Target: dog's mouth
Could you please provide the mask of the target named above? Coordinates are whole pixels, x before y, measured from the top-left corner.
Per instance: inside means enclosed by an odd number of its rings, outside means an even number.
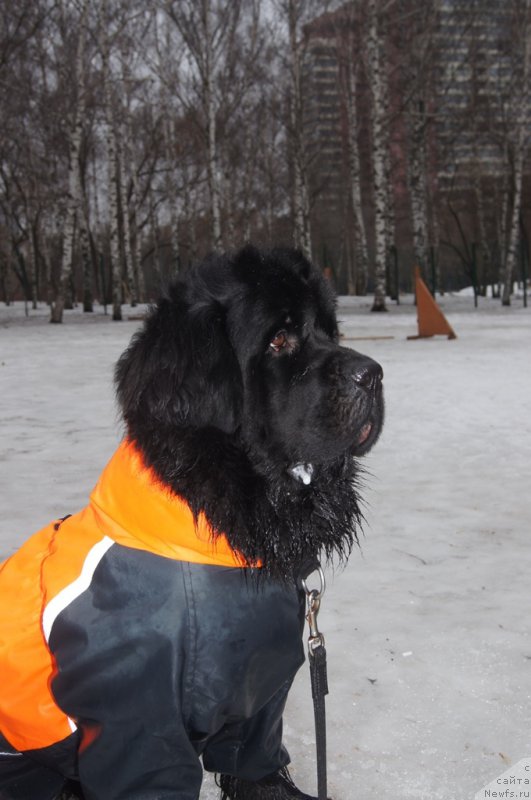
[[[380,388],[374,395],[365,420],[358,429],[354,435],[352,440],[351,451],[353,455],[358,456],[364,455],[371,449],[378,439],[383,426],[384,412],[383,396]]]
[[[362,426],[357,441],[355,445],[356,448],[361,446],[368,440],[373,429],[373,423],[369,422]]]
[[[337,439],[332,436],[329,441],[324,436],[324,441],[318,444],[305,452],[298,452],[287,467],[287,472],[292,479],[307,487],[314,483],[323,466],[326,470],[326,465],[338,458],[346,456],[359,457],[364,455],[370,451],[378,439],[383,426],[384,410],[382,395],[379,391],[370,406],[358,420],[351,420],[350,425],[346,425],[341,432],[342,436]]]
[[[360,456],[365,454],[371,449],[377,440],[381,431],[382,425],[382,420],[377,416],[371,418],[362,425],[357,434],[351,449],[352,454],[355,456]]]

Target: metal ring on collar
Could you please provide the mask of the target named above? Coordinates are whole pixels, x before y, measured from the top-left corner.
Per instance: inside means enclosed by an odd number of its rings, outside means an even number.
[[[309,574],[306,578],[301,578],[301,583],[303,588],[305,592],[308,597],[312,596],[319,601],[325,593],[326,585],[324,573],[320,565],[309,575],[312,575],[316,572],[318,573],[320,581],[320,590],[312,589],[311,591],[308,587],[307,581]]]

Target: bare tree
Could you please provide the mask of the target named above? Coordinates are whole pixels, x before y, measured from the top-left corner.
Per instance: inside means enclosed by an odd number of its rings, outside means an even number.
[[[289,240],[333,268],[347,291],[364,291],[373,268],[375,279],[374,310],[386,308],[386,262],[394,242],[423,266],[439,241],[439,229],[448,231],[447,271],[453,271],[458,249],[462,274],[471,274],[478,240],[487,274],[498,257],[508,303],[526,211],[530,111],[529,22],[531,0],[509,0],[492,8],[479,0],[415,3],[411,0],[275,0],[268,6],[259,0],[161,0],[147,5],[136,0],[22,0],[7,5],[0,23],[0,101],[4,113],[0,153],[0,276],[4,297],[18,290],[30,303],[54,297],[53,316],[59,319],[70,295],[83,293],[84,309],[91,308],[92,290],[105,302],[112,283],[113,315],[120,319],[122,294],[132,302],[154,291],[156,282],[211,248],[231,247],[251,239],[272,243]]]
[[[169,17],[175,24],[186,47],[188,81],[183,80],[183,86],[188,83],[188,93],[181,91],[180,97],[185,107],[198,102],[200,114],[200,124],[206,147],[206,161],[210,202],[212,246],[216,250],[221,250],[223,242],[221,224],[221,175],[219,165],[219,138],[218,119],[223,100],[218,94],[221,75],[233,54],[228,51],[236,35],[241,13],[241,0],[228,4],[213,0],[178,0],[169,0],[166,7]]]
[[[329,3],[312,0],[273,0],[273,7],[275,11],[275,27],[271,34],[274,39],[285,43],[277,67],[281,71],[277,79],[280,89],[284,91],[284,123],[287,136],[287,150],[293,235],[293,242],[308,257],[312,256],[311,213],[312,199],[312,162],[315,162],[315,153],[310,141],[311,133],[308,128],[306,116],[310,84],[307,79],[311,74],[311,57],[307,49],[308,42],[305,30],[306,24],[317,14],[325,11]]]
[[[5,252],[5,262],[17,277],[25,296],[35,308],[46,277],[43,256],[46,227],[54,213],[50,210],[59,198],[58,185],[61,176],[57,144],[62,142],[54,114],[54,106],[48,103],[50,91],[44,80],[51,54],[42,46],[54,25],[53,8],[40,0],[30,3],[22,1],[16,4],[6,4],[0,22],[0,105],[2,109],[2,136],[0,140],[0,250]]]
[[[262,209],[262,226],[266,243],[273,244],[276,231],[276,217],[279,208],[289,205],[289,193],[288,165],[285,155],[285,130],[282,99],[278,95],[275,84],[264,87],[261,112],[257,116],[258,127],[254,157],[257,173],[257,187],[254,194],[255,203]]]
[[[368,238],[363,210],[362,191],[361,164],[359,146],[359,126],[357,106],[358,92],[357,88],[360,63],[354,61],[352,56],[348,61],[347,67],[348,85],[346,89],[347,105],[348,137],[348,150],[350,174],[350,190],[355,222],[356,262],[356,285],[351,287],[352,292],[364,295],[367,290],[369,263]],[[353,48],[349,48],[349,54],[353,54]]]
[[[28,44],[36,35],[44,23],[49,10],[46,3],[39,0],[22,0],[16,3],[6,3],[0,16],[0,75],[9,67],[13,60],[17,58],[19,51],[26,48]]]
[[[470,39],[471,100],[466,110],[467,117],[464,129],[473,142],[472,186],[474,193],[483,262],[488,267],[496,254],[499,261],[499,279],[503,286],[502,303],[509,306],[519,248],[525,168],[531,142],[530,126],[531,86],[530,64],[531,32],[531,0],[510,0],[504,7],[485,16],[483,4],[479,2],[474,3],[475,21],[482,20],[484,28]],[[487,206],[490,207],[490,238],[487,233]],[[482,155],[488,152],[488,161]],[[486,50],[485,41],[490,45]]]
[[[407,136],[406,161],[407,185],[410,203],[414,259],[417,265],[423,269],[427,267],[429,246],[434,244],[433,238],[434,220],[429,218],[436,205],[429,200],[434,191],[433,182],[434,159],[430,149],[429,141],[434,125],[434,60],[438,54],[437,32],[439,0],[428,0],[420,5],[404,0],[396,4],[392,22],[387,22],[393,44],[398,75],[397,82],[400,88],[400,103],[395,112],[403,115]],[[446,91],[446,86],[440,85],[436,88],[439,93]]]
[[[520,235],[520,219],[522,204],[522,194],[524,167],[531,142],[530,123],[531,79],[530,70],[531,48],[531,0],[513,3],[513,15],[512,70],[511,91],[507,101],[507,108],[510,124],[507,130],[511,171],[512,207],[508,229],[508,240],[503,281],[502,304],[508,306],[511,298],[513,278],[517,258]]]
[[[85,119],[85,91],[84,80],[85,70],[84,57],[87,32],[87,14],[88,6],[86,0],[81,5],[78,26],[78,37],[74,71],[75,81],[76,97],[68,139],[69,153],[68,184],[67,203],[61,267],[57,291],[51,310],[50,323],[62,323],[65,304],[65,296],[72,278],[72,267],[75,231],[77,221],[79,229],[83,231],[84,246],[86,249],[86,224],[83,218],[82,197],[80,174],[80,155]]]
[[[232,164],[232,156],[238,146],[242,152],[245,146],[245,136],[240,123],[246,112],[256,80],[256,71],[263,40],[260,35],[259,17],[260,5],[259,0],[236,1],[229,4],[216,0],[202,0],[198,3],[193,0],[166,1],[166,9],[179,35],[177,43],[178,52],[182,52],[182,66],[170,89],[179,100],[179,113],[195,124],[204,145],[204,158],[200,161],[196,135],[193,150],[195,157],[184,147],[179,148],[180,159],[190,167],[192,161],[203,166],[208,190],[211,245],[218,250],[231,239],[230,229],[235,230],[236,215],[240,214],[242,196],[237,196],[235,171],[242,169],[239,160]],[[185,177],[181,172],[183,197]]]
[[[299,0],[288,0],[286,6],[289,37],[290,94],[289,101],[290,115],[289,138],[289,149],[293,175],[293,200],[294,230],[295,242],[307,257],[311,257],[311,242],[308,173],[307,158],[303,117],[303,91],[301,74],[302,66],[302,59],[300,37],[300,21],[305,4]]]
[[[113,79],[110,60],[111,52],[111,34],[109,30],[110,21],[108,0],[101,0],[100,9],[98,37],[101,56],[104,106],[104,114],[106,130],[107,164],[109,219],[109,232],[112,284],[113,321],[118,321],[122,320],[122,279],[118,219],[119,197],[118,152],[113,91]]]
[[[372,311],[387,311],[386,302],[386,272],[387,250],[386,227],[386,194],[387,190],[386,173],[386,148],[387,144],[386,129],[386,121],[387,111],[385,103],[386,96],[384,66],[382,62],[382,47],[379,18],[379,0],[368,0],[368,25],[366,45],[372,96],[371,111],[373,184],[374,199],[375,259],[374,275],[375,289]]]

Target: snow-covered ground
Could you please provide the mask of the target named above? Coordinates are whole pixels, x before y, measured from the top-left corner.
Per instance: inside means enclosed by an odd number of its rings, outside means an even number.
[[[328,699],[329,793],[336,800],[466,800],[511,764],[531,754],[531,309],[525,310],[518,299],[510,310],[480,297],[478,311],[468,297],[444,297],[440,303],[458,337],[454,342],[443,339],[405,341],[416,329],[415,311],[409,297],[387,314],[369,314],[369,300],[345,298],[339,302],[344,342],[378,359],[386,371],[387,423],[380,442],[367,458],[367,525],[361,551],[354,552],[345,571],[331,572],[319,622],[328,643],[330,695]],[[2,509],[0,524],[0,555],[6,556],[48,520],[80,508],[122,434],[111,387],[113,364],[139,323],[67,312],[64,326],[49,326],[45,307],[25,319],[22,307],[0,309],[0,337]],[[285,735],[297,782],[309,792],[315,786],[313,721],[308,674],[305,666],[296,680],[287,709]],[[210,800],[217,796],[208,778],[200,798]],[[390,337],[356,341],[354,337]]]

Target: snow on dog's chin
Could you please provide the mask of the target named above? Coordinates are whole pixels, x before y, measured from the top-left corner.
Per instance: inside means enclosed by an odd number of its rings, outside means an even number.
[[[299,463],[290,468],[290,472],[293,477],[297,480],[301,482],[305,485],[309,485],[312,480],[314,469],[313,464],[303,463]]]
[[[314,474],[314,467],[312,463],[307,463],[299,462],[290,467],[288,471],[294,479],[307,486],[311,484]],[[370,421],[361,427],[357,440],[352,449],[353,454],[356,454],[358,450],[362,448],[368,440],[373,430],[373,424]]]

